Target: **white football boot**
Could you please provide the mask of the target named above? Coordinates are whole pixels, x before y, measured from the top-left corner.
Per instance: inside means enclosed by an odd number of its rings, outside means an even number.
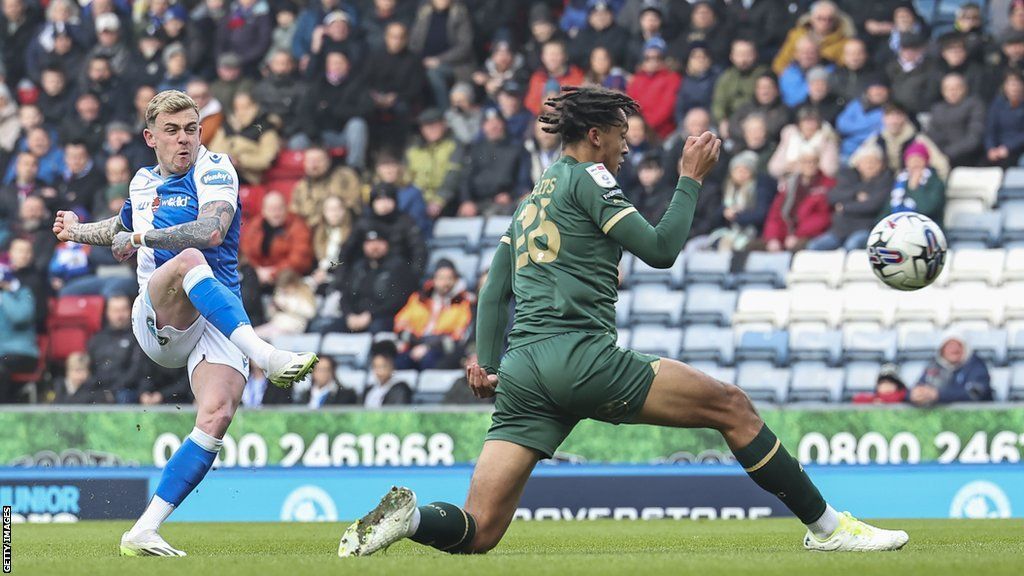
[[[819,540],[809,530],[804,539],[804,547],[809,550],[818,551],[854,551],[859,552],[882,551],[892,551],[901,549],[909,540],[907,533],[901,530],[887,530],[874,527],[856,519],[848,512],[843,512],[839,517],[839,526],[827,539]]]
[[[146,556],[175,557],[182,557],[188,555],[183,551],[173,548],[154,530],[144,530],[135,535],[130,536],[130,532],[125,532],[122,536],[120,543],[119,552],[121,556],[129,556],[133,557]]]
[[[268,380],[273,384],[282,388],[287,388],[304,379],[312,370],[318,361],[317,355],[309,352],[298,353],[276,350],[271,356],[266,372]]]
[[[413,514],[417,507],[417,501],[414,492],[405,487],[392,487],[375,508],[362,518],[348,527],[340,540],[338,551],[338,557],[368,556],[386,548],[410,535]]]

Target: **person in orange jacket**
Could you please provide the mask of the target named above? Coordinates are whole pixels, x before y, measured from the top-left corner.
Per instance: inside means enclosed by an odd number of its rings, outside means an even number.
[[[273,288],[277,276],[283,269],[289,269],[299,276],[303,276],[311,270],[313,263],[313,251],[310,229],[302,217],[288,212],[285,196],[278,192],[269,192],[263,200],[261,217],[244,225],[241,236],[240,251],[254,271],[261,287],[268,291]]]
[[[403,369],[457,368],[463,349],[466,335],[472,324],[474,296],[469,292],[451,260],[441,259],[437,265],[432,279],[427,281],[422,289],[410,295],[407,302],[395,317],[394,330],[398,337],[399,354],[396,358],[396,368]]]

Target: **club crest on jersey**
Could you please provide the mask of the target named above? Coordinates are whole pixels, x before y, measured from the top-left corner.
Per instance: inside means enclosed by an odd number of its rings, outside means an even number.
[[[151,210],[155,213],[161,204],[161,200],[159,196],[158,196],[154,198],[150,204]]]
[[[585,169],[598,185],[604,188],[612,188],[617,186],[615,178],[608,170],[603,163],[596,163]]]
[[[206,185],[230,185],[234,183],[232,176],[225,169],[216,169],[206,172],[201,178],[201,182]]]

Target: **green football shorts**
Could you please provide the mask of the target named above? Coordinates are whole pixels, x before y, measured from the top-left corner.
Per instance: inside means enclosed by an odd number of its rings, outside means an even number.
[[[510,350],[504,356],[499,371],[499,383],[492,422],[486,440],[503,440],[534,449],[550,457],[581,419],[590,418],[615,424],[631,423],[642,408],[659,367],[660,358],[619,348],[613,334],[572,332],[549,338]]]

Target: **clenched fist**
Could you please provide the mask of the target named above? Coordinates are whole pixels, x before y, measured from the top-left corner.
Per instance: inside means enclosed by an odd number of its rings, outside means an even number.
[[[722,142],[711,133],[706,131],[699,136],[688,136],[678,166],[680,176],[685,176],[702,183],[707,174],[713,169],[719,158]]]
[[[72,231],[79,223],[77,215],[71,211],[57,211],[52,230],[59,240],[63,242],[70,241]]]

